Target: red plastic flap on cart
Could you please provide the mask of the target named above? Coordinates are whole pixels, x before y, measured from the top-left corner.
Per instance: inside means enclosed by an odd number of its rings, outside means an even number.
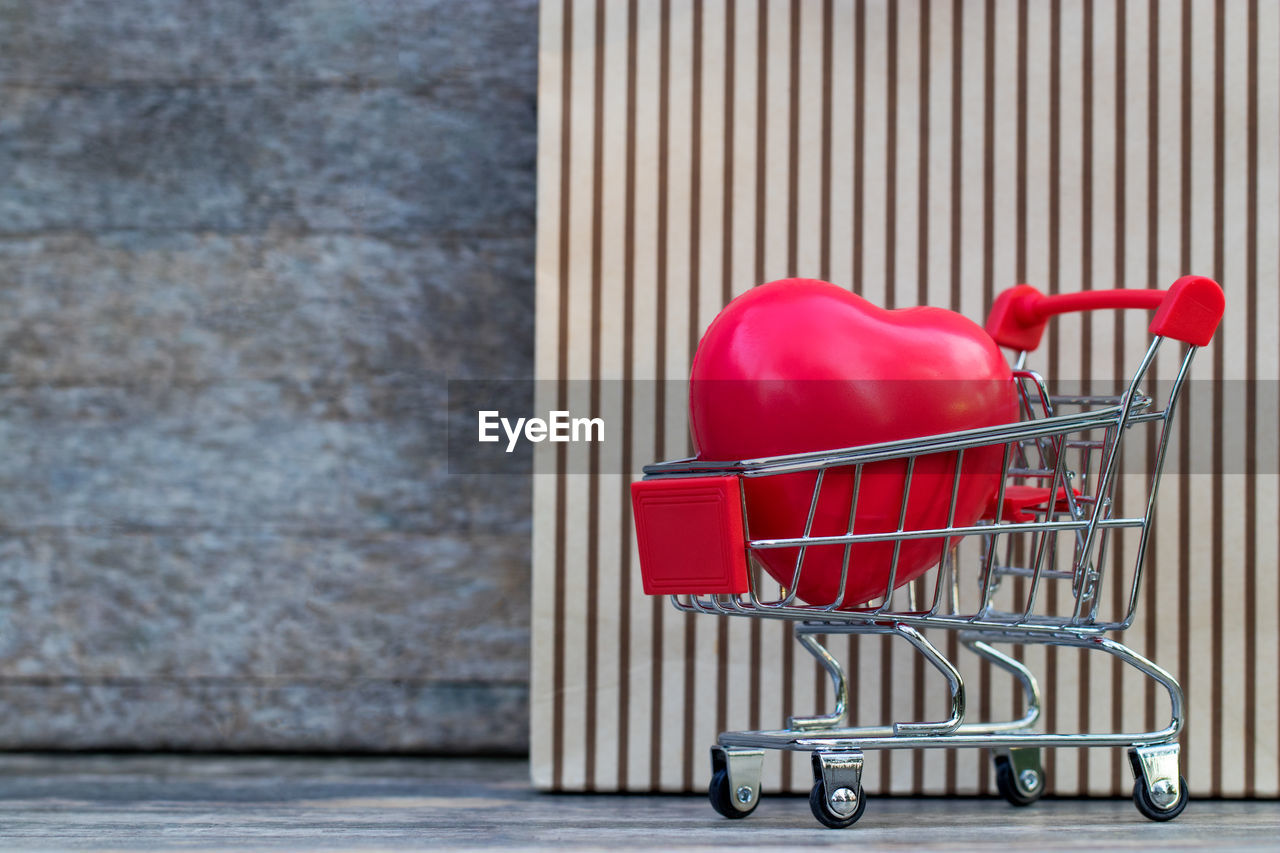
[[[734,476],[650,480],[632,483],[631,492],[644,592],[650,595],[684,594],[745,593],[749,589],[746,559],[740,483]]]
[[[1008,522],[1027,522],[1035,520],[1037,512],[1044,512],[1047,508],[1050,490],[1046,487],[1019,485],[1010,485],[1006,487],[1000,514],[1000,520]],[[1057,491],[1057,499],[1054,506],[1055,511],[1065,511],[1069,508],[1064,487],[1060,486]],[[984,518],[995,519],[995,496],[993,496],[990,505],[984,514]],[[1078,497],[1081,492],[1073,488],[1072,493]]]

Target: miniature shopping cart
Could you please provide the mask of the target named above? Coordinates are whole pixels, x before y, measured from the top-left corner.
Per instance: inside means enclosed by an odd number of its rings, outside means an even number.
[[[809,751],[815,776],[809,802],[816,819],[832,828],[848,827],[862,816],[866,802],[861,783],[865,750],[985,747],[993,752],[998,790],[1013,805],[1029,805],[1046,787],[1039,751],[1048,747],[1126,747],[1134,775],[1134,801],[1144,816],[1161,822],[1178,816],[1188,800],[1186,780],[1180,776],[1178,736],[1183,725],[1184,694],[1173,675],[1108,635],[1132,625],[1155,504],[1175,410],[1197,348],[1209,344],[1223,314],[1223,292],[1211,279],[1187,276],[1167,290],[1118,290],[1047,296],[1024,284],[1005,292],[996,301],[986,328],[996,342],[1017,353],[1013,374],[1022,413],[1018,423],[865,446],[730,462],[687,459],[650,465],[632,491],[645,592],[670,595],[676,608],[689,612],[790,620],[799,643],[816,658],[834,682],[835,709],[827,715],[789,718],[783,730],[724,732],[711,749],[710,803],[725,818],[743,818],[758,806],[765,749]],[[1024,662],[996,646],[1058,646],[1100,650],[1126,663],[1168,690],[1172,719],[1161,729],[1143,732],[1038,732],[1041,698],[1036,678]],[[1131,380],[1114,396],[1054,396],[1042,376],[1025,365],[1052,315],[1104,308],[1153,308],[1152,341]],[[897,722],[879,727],[848,727],[849,688],[841,664],[823,645],[824,636],[876,633],[903,638],[945,677],[951,695],[947,720]],[[956,525],[956,486],[945,526],[913,528],[906,523],[914,471],[933,455],[954,464],[957,486],[965,455],[999,447],[999,487],[990,511],[970,525]],[[958,644],[1012,675],[1022,687],[1026,713],[1012,721],[970,721],[960,671],[922,632],[931,629],[958,631]],[[812,490],[805,527],[786,537],[753,538],[745,493],[755,478],[799,475],[811,478]],[[896,530],[857,533],[859,482],[864,472],[889,470],[900,465],[902,488]],[[894,542],[887,584],[879,598],[852,607],[844,600],[852,550],[871,542]],[[812,521],[823,489],[837,474],[853,478],[846,531],[838,535],[816,535]],[[844,554],[837,592],[829,601],[803,601],[796,593],[807,567],[824,548]],[[943,557],[929,575],[896,589],[895,576],[901,544],[920,539],[941,541]],[[1162,395],[1144,386],[1160,349],[1170,338],[1188,345]],[[791,583],[773,581],[760,569],[765,551],[782,548],[796,554]],[[1127,435],[1147,432],[1140,474],[1122,473],[1121,452]],[[1132,485],[1122,503],[1142,508],[1125,516],[1115,497],[1119,481]]]

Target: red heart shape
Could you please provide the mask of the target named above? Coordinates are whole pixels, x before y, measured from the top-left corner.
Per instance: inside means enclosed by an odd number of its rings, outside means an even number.
[[[984,329],[956,312],[926,306],[887,311],[836,285],[809,279],[789,279],[762,285],[736,298],[714,319],[698,346],[691,371],[690,423],[699,459],[725,461],[848,447],[1009,423],[1018,420],[1018,400],[1009,365]],[[817,474],[807,472],[745,479],[747,519],[752,539],[802,536]],[[898,529],[906,466],[897,460],[865,465],[858,495],[855,533],[885,533]],[[904,529],[946,527],[955,469],[955,453],[919,456],[913,474]],[[980,517],[998,490],[1003,450],[997,446],[966,451],[961,472],[954,525],[970,525]],[[852,547],[843,606],[853,606],[885,595],[895,543],[873,542]],[[807,548],[796,595],[806,602],[829,605],[838,596],[844,546]],[[813,535],[841,535],[847,531],[854,478],[852,467],[832,469],[825,476],[812,527]],[[940,561],[944,539],[902,540],[894,586],[909,582]],[[765,568],[781,585],[791,586],[798,549],[777,549],[759,552]]]

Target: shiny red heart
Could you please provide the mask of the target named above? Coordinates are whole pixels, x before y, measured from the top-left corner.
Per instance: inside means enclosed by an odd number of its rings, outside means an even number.
[[[692,367],[690,394],[691,429],[700,460],[726,461],[847,447],[994,425],[1018,420],[1018,402],[1010,368],[995,343],[981,327],[955,312],[928,306],[887,311],[835,285],[810,279],[788,279],[759,286],[732,301],[713,321],[699,344]],[[802,536],[817,474],[806,472],[744,480],[751,539]],[[954,452],[919,457],[913,472],[904,528],[935,528],[947,525],[956,461]],[[897,531],[907,464],[896,460],[865,465],[858,493],[855,533]],[[997,491],[1002,451],[998,446],[967,451],[963,459],[954,524],[969,525],[979,518]],[[843,606],[857,605],[886,594],[895,544],[875,541],[852,547]],[[807,548],[796,594],[806,602],[829,605],[838,596],[844,546]],[[813,535],[840,535],[847,531],[854,478],[852,467],[827,472],[811,526]],[[902,541],[894,586],[906,584],[940,561],[943,538]],[[762,564],[780,584],[791,586],[798,548],[762,551]]]

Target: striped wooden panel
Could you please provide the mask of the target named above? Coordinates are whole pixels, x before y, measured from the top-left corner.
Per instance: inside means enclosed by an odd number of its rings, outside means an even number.
[[[1276,742],[1280,663],[1277,469],[1280,291],[1280,6],[1273,2],[1119,0],[1107,3],[934,0],[544,0],[541,26],[537,375],[545,381],[541,405],[603,411],[617,438],[604,449],[561,445],[535,462],[532,759],[536,785],[563,790],[696,790],[707,783],[707,748],[721,729],[770,726],[830,702],[830,689],[779,624],[683,615],[641,593],[625,488],[642,463],[688,452],[683,398],[657,381],[685,378],[699,334],[727,299],[760,282],[793,274],[829,279],[886,306],[941,304],[981,320],[997,290],[1025,280],[1047,291],[1167,285],[1185,271],[1214,276],[1228,292],[1227,316],[1216,344],[1202,352],[1164,490],[1138,622],[1121,638],[1179,675],[1190,699],[1183,767],[1197,795],[1276,796],[1280,789]],[[1043,677],[1049,727],[1122,729],[1159,725],[1165,700],[1118,664],[1067,650],[1028,649],[1027,660]],[[837,642],[855,679],[854,717],[864,723],[942,714],[943,693],[910,651],[868,638]],[[1103,382],[1128,374],[1146,344],[1145,316],[1066,318],[1050,333],[1040,366],[1053,378]],[[995,789],[987,758],[975,751],[869,755],[869,791],[970,793]],[[1127,795],[1132,783],[1121,750],[1050,754],[1052,792]],[[965,670],[974,713],[1014,713],[1019,699],[984,665]],[[811,780],[804,756],[766,764],[766,790],[807,790]],[[1159,378],[1172,378],[1174,352],[1155,367]]]

